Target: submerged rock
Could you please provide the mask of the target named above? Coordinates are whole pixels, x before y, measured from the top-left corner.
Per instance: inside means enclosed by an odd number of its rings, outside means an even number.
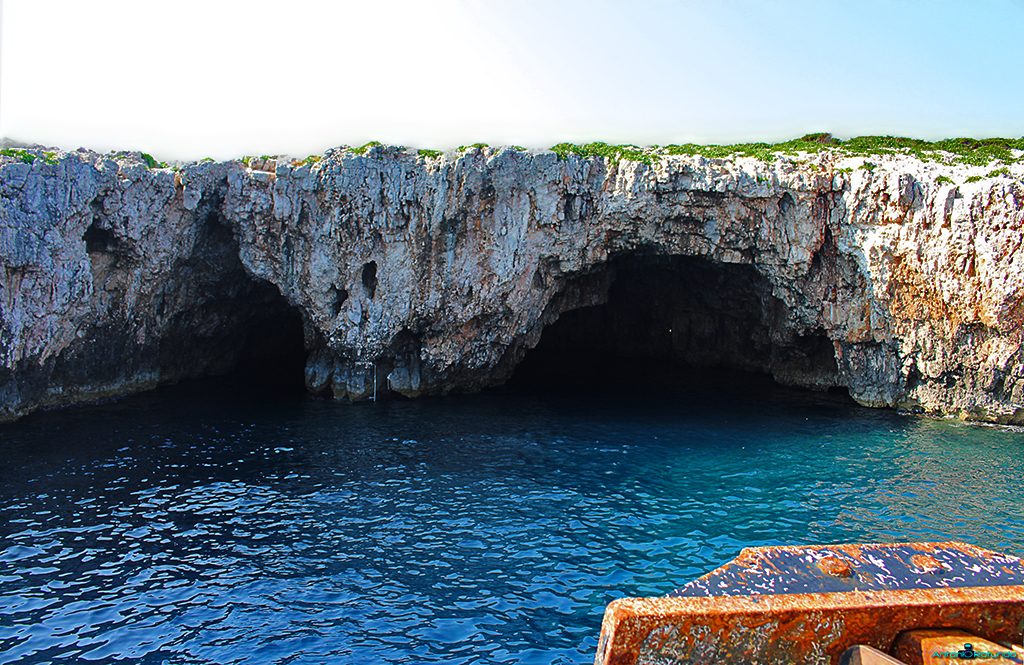
[[[865,160],[827,152],[766,162],[747,157],[662,156],[651,163],[484,147],[437,157],[377,146],[364,153],[332,150],[319,162],[278,160],[191,164],[177,170],[147,167],[139,156],[107,157],[82,150],[28,163],[6,158],[0,169],[0,417],[13,418],[37,408],[126,393],[181,378],[225,371],[238,363],[253,335],[304,346],[307,389],[354,401],[389,392],[412,396],[478,389],[505,381],[547,328],[568,311],[555,334],[567,348],[768,372],[781,383],[819,389],[844,386],[858,403],[1003,423],[1024,423],[1024,373],[1021,352],[1024,312],[1024,186],[1020,164],[977,179],[987,170],[892,155]],[[302,341],[273,332],[301,315]]]

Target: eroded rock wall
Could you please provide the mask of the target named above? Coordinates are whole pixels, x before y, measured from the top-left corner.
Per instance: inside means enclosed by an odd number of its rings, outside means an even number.
[[[1017,164],[1005,175],[985,176],[989,169],[946,165],[897,156],[871,158],[877,166],[827,153],[766,163],[749,158],[666,157],[651,164],[488,148],[434,158],[376,146],[363,155],[337,150],[315,165],[281,162],[190,165],[177,172],[115,162],[84,152],[62,155],[58,164],[4,164],[0,169],[0,250],[5,269],[0,314],[0,402],[6,415],[206,372],[231,362],[230,352],[212,353],[272,298],[264,289],[271,284],[305,320],[308,389],[355,401],[371,395],[374,386],[409,396],[480,388],[502,382],[561,312],[607,301],[617,261],[647,257],[694,257],[709,265],[738,267],[760,309],[750,339],[769,350],[760,368],[784,383],[813,387],[844,386],[859,402],[1000,422],[1024,422],[1024,370],[1022,366],[1024,187]],[[156,351],[205,334],[187,370]],[[88,380],[97,362],[104,366],[103,380]],[[693,289],[723,289],[700,278]],[[681,314],[677,326],[698,325]]]
[[[178,175],[168,170],[150,170],[140,164],[125,165],[90,153],[72,153],[55,165],[10,163],[0,166],[0,350],[0,420],[10,419],[40,407],[65,405],[124,394],[184,378],[220,373],[233,367],[253,333],[249,326],[281,306],[279,293],[272,285],[259,283],[244,272],[232,230],[219,213],[226,186],[226,166],[206,165],[190,171],[195,182],[204,182],[203,197],[185,201]]]

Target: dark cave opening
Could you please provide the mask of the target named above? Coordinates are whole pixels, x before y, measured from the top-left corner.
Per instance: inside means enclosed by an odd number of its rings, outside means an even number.
[[[101,228],[94,223],[92,223],[83,234],[82,238],[86,245],[86,251],[90,254],[113,251],[117,243],[116,238],[110,230]]]
[[[301,393],[305,391],[304,375],[307,353],[305,348],[303,319],[298,310],[290,306],[274,287],[266,285],[268,293],[264,297],[265,305],[260,311],[253,313],[246,323],[233,366],[227,375],[261,391],[268,391]]]
[[[156,362],[169,379],[184,378],[218,377],[217,382],[227,381],[232,391],[246,394],[250,389],[261,392],[303,392],[306,352],[303,316],[299,309],[291,304],[275,285],[248,274],[241,263],[238,242],[231,228],[219,214],[220,197],[209,200],[191,256],[181,267],[182,273],[191,275],[193,282],[184,287],[195,296],[190,306],[182,306],[180,293],[172,290],[167,297],[175,299],[174,312],[158,345]]]
[[[239,259],[237,246],[230,229],[211,214],[196,240],[194,252],[177,266],[178,279],[166,280],[148,295],[152,307],[147,318],[124,318],[104,327],[92,328],[52,362],[49,373],[21,386],[22,391],[38,390],[42,395],[49,385],[62,387],[61,397],[80,391],[78,401],[90,401],[158,385],[188,381],[196,389],[251,395],[255,392],[304,394],[306,350],[304,324],[300,310],[289,303],[276,286],[247,275]],[[121,291],[135,265],[128,253],[124,261],[115,256],[119,243],[112,233],[93,225],[86,234],[95,282],[120,309]],[[138,333],[147,326],[150,332],[144,337]],[[196,382],[208,383],[208,388],[201,388]]]
[[[832,342],[819,332],[792,330],[783,303],[772,294],[770,284],[751,265],[716,263],[694,256],[632,255],[614,258],[601,269],[608,273],[583,276],[569,288],[607,290],[596,299],[604,303],[568,310],[545,328],[536,347],[528,351],[505,386],[513,390],[630,393],[709,387],[731,390],[738,385],[775,386],[783,384],[843,395]]]
[[[307,355],[303,317],[298,308],[290,304],[275,285],[248,275],[239,258],[238,243],[230,228],[216,213],[216,199],[211,204],[190,260],[182,266],[182,271],[193,275],[196,298],[189,308],[176,305],[165,336],[158,342],[155,361],[172,381],[176,378],[207,380],[202,377],[215,377],[214,384],[240,394],[252,392],[304,393],[305,364]],[[180,297],[172,292],[168,297]]]

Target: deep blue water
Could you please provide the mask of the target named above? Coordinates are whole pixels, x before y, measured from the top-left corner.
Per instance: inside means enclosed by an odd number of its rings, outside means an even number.
[[[0,428],[0,663],[592,663],[603,607],[618,596],[661,594],[733,557],[745,545],[957,539],[1024,556],[1024,433],[917,418],[856,407],[830,398],[773,390],[732,395],[709,389],[633,397],[502,394],[352,406],[306,398],[247,393],[228,383],[207,382],[166,389],[107,405],[37,415]]]

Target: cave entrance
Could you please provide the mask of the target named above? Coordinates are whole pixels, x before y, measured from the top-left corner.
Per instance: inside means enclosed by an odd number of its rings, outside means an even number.
[[[301,393],[305,391],[304,374],[307,354],[304,341],[303,319],[298,310],[290,306],[276,288],[268,284],[260,285],[267,293],[255,299],[263,301],[264,306],[245,322],[237,359],[230,373],[231,378],[239,380],[264,392],[271,390],[280,392]]]
[[[615,258],[600,269],[608,273],[584,276],[573,288],[607,289],[592,300],[605,303],[566,311],[545,328],[536,347],[528,351],[507,385],[512,389],[543,390],[590,390],[623,394],[693,386],[695,378],[703,386],[749,382],[751,373],[756,383],[783,384],[826,391],[840,386],[833,345],[824,335],[792,330],[784,304],[771,293],[771,285],[751,265],[716,263],[698,257],[634,255]]]
[[[292,306],[275,285],[251,276],[245,270],[240,260],[238,244],[230,228],[215,211],[210,211],[200,231],[193,254],[183,267],[194,276],[197,296],[190,307],[179,307],[167,327],[167,332],[158,343],[155,359],[161,373],[173,380],[185,378],[217,377],[210,387],[224,388],[236,393],[304,393],[306,352],[303,317],[298,307]]]

